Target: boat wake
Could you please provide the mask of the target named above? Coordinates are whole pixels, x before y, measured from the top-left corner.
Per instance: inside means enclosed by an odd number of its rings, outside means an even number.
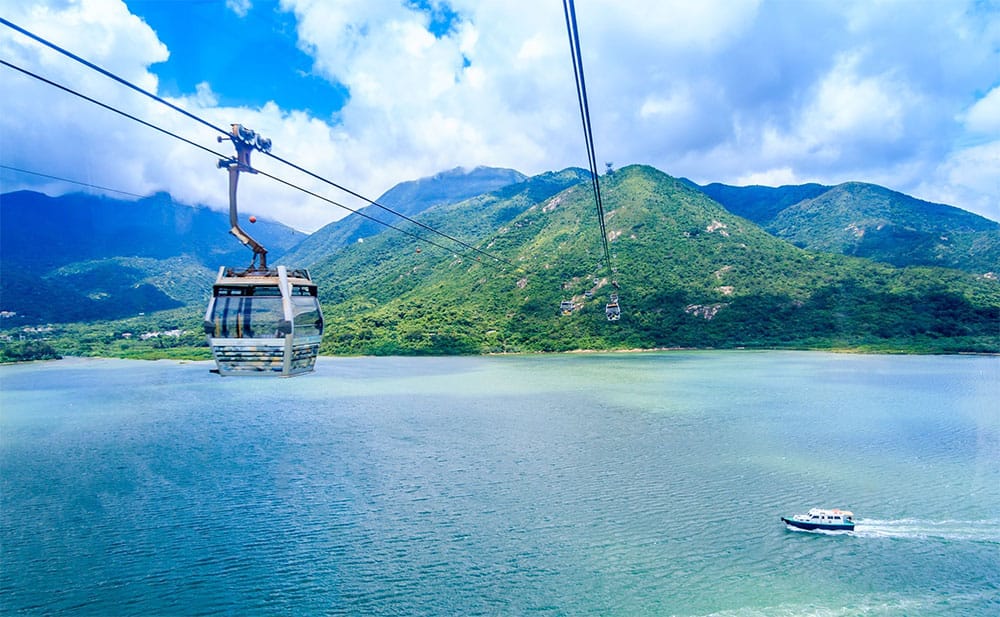
[[[847,532],[857,537],[899,538],[912,539],[936,539],[979,542],[1000,544],[1000,519],[967,521],[959,520],[947,520],[937,521],[907,518],[908,519],[859,519],[853,532]]]

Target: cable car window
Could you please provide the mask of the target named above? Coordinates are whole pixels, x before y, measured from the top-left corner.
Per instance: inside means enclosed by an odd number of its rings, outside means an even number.
[[[278,286],[258,286],[251,289],[253,290],[251,295],[258,296],[280,296],[281,292]]]
[[[215,290],[215,296],[280,296],[281,294],[279,287],[275,285],[266,285],[262,286],[252,285],[243,285],[245,286],[217,287]]]
[[[220,295],[213,305],[211,319],[215,326],[214,333],[217,338],[272,338],[278,336],[279,329],[283,316],[281,297],[268,295],[259,297],[231,295]]]
[[[293,316],[294,332],[296,336],[322,335],[323,321],[321,316],[319,303],[316,297],[311,295],[293,295],[291,299]]]
[[[291,296],[317,296],[317,289],[315,286],[299,285],[292,286]]]
[[[215,287],[215,296],[240,296],[247,295],[247,287],[240,286],[238,287]]]

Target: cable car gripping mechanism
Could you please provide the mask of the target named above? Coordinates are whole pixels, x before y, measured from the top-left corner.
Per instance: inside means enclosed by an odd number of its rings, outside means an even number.
[[[253,250],[254,256],[248,271],[267,270],[266,258],[267,250],[239,226],[237,204],[237,191],[238,179],[240,171],[245,171],[249,173],[256,173],[250,163],[250,155],[255,149],[264,152],[269,152],[271,148],[271,140],[263,137],[240,124],[232,124],[230,134],[225,137],[218,137],[218,141],[229,140],[234,144],[238,155],[232,158],[218,161],[218,167],[227,169],[229,173],[230,231],[240,242]],[[259,269],[255,262],[260,256],[260,264]]]

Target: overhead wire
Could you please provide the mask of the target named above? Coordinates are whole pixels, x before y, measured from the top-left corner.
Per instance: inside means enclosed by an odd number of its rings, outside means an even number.
[[[48,47],[121,84],[135,91],[145,95],[169,107],[195,121],[224,134],[228,134],[228,130],[213,124],[156,95],[101,67],[58,45],[11,22],[0,16],[1,23],[43,45]]]
[[[102,102],[89,96],[37,74],[29,70],[11,63],[0,58],[1,64],[66,92],[74,95],[96,105],[125,117],[174,138],[219,157],[230,158],[198,143],[148,122],[129,113]]]
[[[590,170],[591,181],[598,217],[604,255],[609,274],[613,278],[614,274],[608,242],[608,236],[603,203],[596,160],[596,152],[593,136],[580,42],[575,10],[574,0],[563,0],[564,12],[574,70],[574,75]]]
[[[227,160],[231,157],[200,144],[171,131],[158,126],[61,84],[4,60],[0,59],[1,64],[96,105],[127,118],[166,135],[198,148],[223,160]],[[322,195],[262,170],[250,167],[249,172],[261,175],[367,219],[420,241],[442,249],[453,254],[467,255],[420,235],[369,215],[361,211],[342,204]],[[70,182],[74,181],[29,171],[2,166],[24,172]],[[96,188],[124,193],[126,192],[93,185],[87,185]],[[498,261],[510,262],[491,256]]]
[[[79,185],[85,187],[108,192],[112,192],[126,195],[138,198],[142,198],[146,196],[122,190],[112,188],[53,175],[27,170],[16,167],[0,164],[0,169],[5,169],[10,171],[47,178],[61,182]]]
[[[156,101],[209,128],[228,136],[230,132],[172,103],[48,40],[23,28],[0,16],[1,23],[41,44],[46,46],[123,85]],[[264,154],[313,178],[347,193],[369,204],[392,214],[427,231],[443,237],[459,245],[499,263],[514,266],[510,261],[487,252],[448,234],[414,219],[303,167],[268,151]],[[400,229],[372,217],[364,217],[397,230]],[[5,65],[27,72],[4,61]],[[360,211],[335,204],[356,213]],[[421,236],[415,235],[426,242],[434,244]],[[188,143],[195,144],[187,139],[180,138]],[[98,102],[101,106],[111,108]]]

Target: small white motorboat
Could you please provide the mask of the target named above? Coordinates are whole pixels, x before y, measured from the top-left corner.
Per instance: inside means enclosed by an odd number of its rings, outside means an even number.
[[[812,508],[805,514],[797,514],[791,517],[781,517],[782,521],[790,527],[806,530],[827,530],[836,531],[840,530],[851,531],[855,528],[854,516],[852,512],[845,510]]]

